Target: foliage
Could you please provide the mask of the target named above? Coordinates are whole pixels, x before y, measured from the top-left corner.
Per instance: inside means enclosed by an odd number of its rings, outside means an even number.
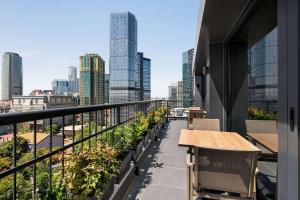
[[[122,152],[123,152],[128,149],[130,145],[132,142],[132,138],[128,136],[132,135],[131,134],[129,129],[123,125],[124,126],[119,126],[116,128],[112,130],[110,130],[102,134],[100,139],[102,143],[105,143],[116,149],[117,151]]]
[[[85,149],[77,155],[75,155],[66,163],[65,167],[66,171],[65,176],[64,183],[68,191],[75,195],[75,197],[80,199],[85,197],[94,196],[99,199],[101,199],[103,194],[103,189],[105,189],[106,185],[113,175],[117,173],[119,167],[119,163],[117,160],[118,151],[108,145],[104,145],[98,142],[93,148],[89,149]]]
[[[12,165],[12,159],[9,157],[0,157],[0,172],[2,172],[6,170],[10,169],[10,168]]]
[[[269,113],[262,109],[260,109],[256,107],[252,107],[248,108],[248,111],[249,115],[252,119],[261,120],[277,120],[277,112]]]
[[[18,133],[19,133],[23,134],[32,131],[27,127],[26,123],[19,123],[17,126]]]
[[[149,113],[148,111],[147,118],[149,126],[149,128],[152,128],[155,124],[155,118],[154,120],[155,115],[155,111],[150,111]]]
[[[0,157],[5,158],[3,157],[8,157],[12,158],[13,154],[13,141],[5,141],[0,144]],[[23,153],[27,152],[28,150],[28,141],[21,137],[17,137],[16,142],[17,142],[16,153],[16,158],[19,159]]]
[[[56,124],[52,124],[52,134],[58,134],[59,132],[61,127]],[[49,135],[50,133],[50,129],[51,131],[50,126],[51,125],[48,125],[45,130]]]
[[[32,189],[31,185],[31,181],[29,180],[24,179],[24,178],[21,174],[17,174],[17,185],[16,183],[17,189],[17,199],[28,200],[30,200],[32,196],[32,194],[31,189]],[[6,176],[8,177],[1,178],[0,181],[0,199],[3,200],[9,200],[13,199],[12,194],[14,193],[12,192],[13,186],[13,177],[11,176]]]

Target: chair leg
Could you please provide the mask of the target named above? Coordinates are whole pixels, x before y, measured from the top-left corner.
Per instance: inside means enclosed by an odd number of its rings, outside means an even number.
[[[187,156],[187,200],[192,200],[193,198],[193,165],[190,161],[189,156]]]

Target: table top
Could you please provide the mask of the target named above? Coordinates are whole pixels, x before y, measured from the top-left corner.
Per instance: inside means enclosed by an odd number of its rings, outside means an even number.
[[[199,107],[189,107],[189,111],[201,111],[204,110]]]
[[[269,133],[249,133],[247,134],[257,142],[273,153],[278,153],[278,134],[274,133],[275,134]]]
[[[179,146],[190,147],[195,147],[202,148],[219,150],[238,151],[260,152],[261,150],[249,142],[237,133],[233,132],[210,131],[204,130],[194,130],[182,129],[181,132],[179,142]]]

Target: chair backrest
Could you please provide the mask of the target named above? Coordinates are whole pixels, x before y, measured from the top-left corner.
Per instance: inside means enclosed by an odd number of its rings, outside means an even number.
[[[194,118],[193,121],[193,129],[196,130],[205,130],[216,131],[220,131],[220,120],[218,119],[206,119],[198,118]]]
[[[246,129],[247,133],[277,133],[277,124],[275,120],[245,120],[246,125]]]

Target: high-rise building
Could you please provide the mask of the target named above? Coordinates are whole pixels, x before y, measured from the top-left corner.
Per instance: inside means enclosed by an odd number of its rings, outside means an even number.
[[[138,85],[137,46],[137,22],[135,16],[129,12],[123,13],[112,13],[110,17],[110,64],[109,68],[110,80],[110,103],[115,103],[135,101],[138,100],[138,94],[139,90]]]
[[[278,111],[277,107],[278,101],[278,73],[277,36],[277,28],[275,28],[261,40],[257,42],[254,46],[252,46],[248,53],[249,74],[248,79],[249,96],[248,100],[249,102],[249,106],[254,106],[264,110],[268,112],[274,112]]]
[[[177,99],[178,101],[183,101],[183,82],[182,81],[178,81],[177,86]],[[181,106],[182,104],[183,103],[179,102],[180,104]]]
[[[149,59],[144,57],[142,52],[137,53],[138,78],[137,90],[139,90],[138,95],[138,99],[141,101],[146,100],[150,100],[151,98],[151,60]]]
[[[172,83],[169,87],[169,94],[168,99],[172,101],[177,101],[178,91],[178,87],[176,83]]]
[[[60,95],[68,92],[69,90],[69,84],[68,80],[62,79],[54,79],[52,82],[52,90],[54,90],[56,94]]]
[[[144,100],[151,100],[151,59],[145,58],[143,60],[143,90]]]
[[[68,69],[69,74],[68,75],[69,88],[69,92],[71,92],[75,93],[79,92],[78,89],[77,72],[77,68],[72,66],[69,66]]]
[[[104,103],[109,103],[109,87],[110,75],[109,74],[105,74],[105,82],[104,85],[105,85],[104,89],[105,87],[104,91],[105,89],[104,94],[104,99],[105,99]]]
[[[193,95],[194,87],[194,80],[193,71],[192,73],[193,65],[192,67],[193,61],[194,49],[191,49],[183,53],[182,58],[183,62],[182,69],[183,90],[183,95],[184,107],[187,107],[192,106]]]
[[[80,95],[81,99],[80,100],[80,104],[83,106],[102,104],[104,103],[104,83],[105,67],[105,63],[104,61],[99,55],[95,54],[84,54],[86,55],[80,57]]]
[[[23,74],[22,61],[22,57],[20,56],[16,53],[9,52],[5,52],[3,56],[2,71],[2,94],[1,96],[2,100],[11,100],[13,95],[14,96],[18,96],[23,95]]]

